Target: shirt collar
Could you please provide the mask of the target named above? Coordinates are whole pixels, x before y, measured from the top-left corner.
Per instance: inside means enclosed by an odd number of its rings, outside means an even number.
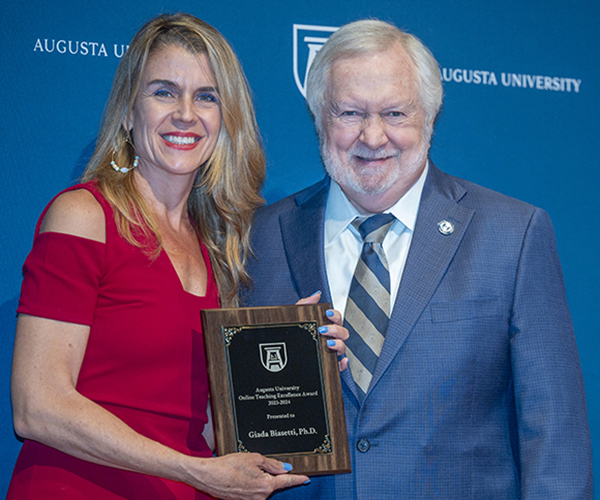
[[[325,215],[325,222],[324,241],[325,247],[332,243],[342,234],[355,218],[361,215],[347,198],[338,184],[332,180],[328,194]],[[392,213],[411,233],[414,229],[423,187],[426,179],[429,167],[428,161],[422,173],[422,174],[412,187],[391,207],[384,213]]]

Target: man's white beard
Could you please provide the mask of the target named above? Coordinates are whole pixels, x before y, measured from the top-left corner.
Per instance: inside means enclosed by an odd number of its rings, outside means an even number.
[[[373,195],[384,193],[397,182],[401,175],[418,171],[426,161],[428,150],[428,142],[423,139],[420,149],[413,160],[403,166],[400,163],[402,152],[396,149],[383,149],[374,151],[362,146],[355,147],[346,152],[346,166],[342,165],[339,159],[330,153],[326,133],[323,132],[323,139],[320,146],[322,160],[329,176],[341,186],[345,186],[360,194]],[[363,166],[356,166],[354,156],[361,156],[369,158],[380,158],[393,157],[394,166],[390,169],[390,165],[384,166],[385,170],[381,168],[371,167],[367,164]],[[361,169],[368,170],[368,174],[364,177],[356,173]]]

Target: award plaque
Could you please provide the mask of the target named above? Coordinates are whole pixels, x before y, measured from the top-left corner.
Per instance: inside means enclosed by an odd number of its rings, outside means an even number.
[[[318,333],[318,325],[330,324],[324,312],[330,308],[329,304],[248,308],[201,310],[217,451],[219,456],[235,452],[255,452],[292,464],[294,473],[313,475],[349,472],[351,469],[339,373],[336,353],[327,348],[326,339]]]

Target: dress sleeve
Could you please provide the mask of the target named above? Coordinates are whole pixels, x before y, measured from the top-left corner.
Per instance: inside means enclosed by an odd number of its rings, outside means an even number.
[[[100,282],[103,275],[105,248],[105,243],[57,232],[45,232],[36,236],[33,247],[23,266],[23,280],[19,304],[18,313],[78,324],[91,325],[93,321]]]

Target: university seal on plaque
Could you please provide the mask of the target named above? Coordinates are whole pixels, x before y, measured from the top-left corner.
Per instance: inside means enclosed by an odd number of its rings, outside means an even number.
[[[284,369],[287,363],[287,357],[286,346],[284,342],[278,342],[280,343],[259,344],[260,356],[261,361],[264,368],[271,372],[278,372]]]

